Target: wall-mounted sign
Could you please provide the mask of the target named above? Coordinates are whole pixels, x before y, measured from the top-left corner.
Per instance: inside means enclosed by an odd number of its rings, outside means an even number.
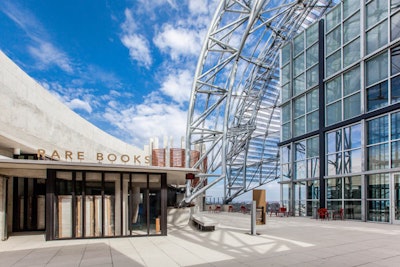
[[[121,154],[96,152],[98,153],[90,157],[91,161],[96,161],[100,163],[118,163],[116,162],[127,163],[137,165],[150,165],[150,156]],[[84,161],[88,159],[85,156],[85,151],[80,151],[74,152],[66,150],[66,151],[62,153],[57,150],[53,150],[51,154],[46,152],[46,150],[42,149],[37,149],[37,155],[39,159],[43,159],[47,157],[51,158],[53,160],[79,161]]]

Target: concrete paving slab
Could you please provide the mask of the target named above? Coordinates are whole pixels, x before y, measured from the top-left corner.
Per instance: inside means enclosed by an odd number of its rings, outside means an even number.
[[[267,225],[257,225],[257,235],[250,235],[250,216],[238,213],[205,213],[201,216],[206,216],[218,223],[214,232],[201,232],[191,225],[168,226],[168,236],[148,237],[116,238],[81,240],[44,241],[43,234],[29,233],[13,235],[6,241],[0,243],[0,266],[137,266],[277,266],[400,266],[400,226],[396,225],[368,223],[355,221],[321,221],[308,218],[294,217],[267,217]]]

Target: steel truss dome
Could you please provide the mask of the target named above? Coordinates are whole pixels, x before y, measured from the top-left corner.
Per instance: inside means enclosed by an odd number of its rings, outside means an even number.
[[[189,202],[209,188],[223,181],[224,187],[224,201],[228,202],[245,192],[279,178],[279,150],[277,145],[280,138],[280,111],[278,107],[280,99],[279,78],[279,49],[296,34],[321,17],[336,1],[330,0],[293,1],[287,0],[280,1],[254,0],[222,0],[212,21],[199,58],[193,84],[188,116],[186,143],[186,167],[200,168],[203,172],[198,175],[200,179],[198,183],[187,182],[185,202]],[[196,162],[189,157],[192,150],[200,150],[201,156]]]

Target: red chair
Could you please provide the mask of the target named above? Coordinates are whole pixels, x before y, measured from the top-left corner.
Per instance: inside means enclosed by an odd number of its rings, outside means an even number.
[[[329,221],[329,214],[327,209],[325,208],[322,208],[318,209],[318,218],[324,220],[324,219],[328,219]]]
[[[284,216],[287,216],[287,211],[286,207],[280,207],[278,213],[279,216],[281,213],[282,217]]]
[[[214,211],[218,213],[221,211],[221,206],[218,205],[216,206]]]
[[[246,213],[246,207],[245,206],[241,206],[240,209],[242,213]]]
[[[335,221],[337,217],[342,220],[344,219],[344,212],[343,208],[338,209],[340,210],[334,212],[333,214],[333,218]]]

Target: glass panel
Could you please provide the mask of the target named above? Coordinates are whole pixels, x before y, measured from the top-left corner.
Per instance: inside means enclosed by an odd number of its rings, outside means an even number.
[[[358,13],[354,15],[347,20],[343,23],[343,43],[347,43],[348,42],[360,34],[360,14],[358,11]]]
[[[310,112],[318,109],[319,107],[319,91],[316,89],[307,94],[306,98],[307,104],[307,109],[306,107],[307,112]]]
[[[367,176],[367,198],[372,199],[389,199],[390,192],[389,187],[389,174],[374,174],[376,175],[371,175]]]
[[[388,83],[389,82],[385,81],[367,89],[367,110],[369,111],[387,106],[388,104]]]
[[[400,112],[396,112],[398,113],[393,113],[391,116],[391,138],[392,140],[399,139],[400,137]]]
[[[338,49],[341,45],[341,27],[339,26],[329,33],[327,34],[326,39],[326,53],[327,55]]]
[[[392,0],[390,1],[391,3],[391,14],[392,14],[399,10],[400,8],[400,0]]]
[[[86,188],[85,195],[86,193],[85,202],[85,237],[100,237],[103,235],[102,214],[103,210],[102,199],[102,177],[101,173],[86,173]]]
[[[304,33],[300,33],[296,38],[295,36],[293,44],[294,48],[294,57],[298,55],[301,51],[302,53],[304,49]]]
[[[132,182],[129,186],[129,194],[128,198],[129,204],[129,229],[130,235],[148,235],[147,227],[148,228],[147,218],[148,204],[148,200],[147,196],[148,192],[147,187],[147,179],[146,175],[134,174],[136,175],[132,175]]]
[[[326,122],[327,126],[341,121],[342,119],[342,112],[341,101],[339,101],[327,106],[326,113]]]
[[[305,114],[305,95],[294,100],[294,118],[296,118]]]
[[[348,119],[356,116],[361,114],[361,104],[360,93],[358,93],[344,99],[344,119]]]
[[[348,127],[343,130],[344,134],[344,150],[357,148],[361,147],[361,139],[362,134],[361,133],[361,124],[357,124],[350,127]]]
[[[333,54],[326,59],[326,77],[328,77],[339,71],[341,68],[341,51],[339,50]]]
[[[282,126],[282,140],[289,140],[287,139],[291,138],[291,123],[289,123],[291,122],[287,123],[283,125]]]
[[[115,206],[116,186],[118,180],[118,186],[119,184],[120,177],[119,173],[105,173],[104,194],[104,236],[115,236],[115,217],[116,211]],[[120,207],[120,200],[119,205]],[[117,189],[120,190],[120,188]]]
[[[291,57],[290,56],[290,43],[286,45],[282,48],[281,52],[282,50],[281,54],[282,58],[282,65],[284,65],[289,62]]]
[[[395,168],[400,167],[400,141],[396,141],[391,143],[391,168]]]
[[[294,121],[294,136],[298,136],[304,134],[305,132],[305,116],[299,118]]]
[[[391,80],[391,104],[393,104],[399,102],[400,102],[400,76],[397,76]]]
[[[334,179],[327,179],[327,199],[341,199],[342,197],[342,178],[338,178]]]
[[[327,160],[327,165],[328,175],[334,175],[339,174],[341,173],[342,165],[342,154],[340,153],[335,153],[337,154],[328,155]]]
[[[307,68],[312,66],[318,62],[319,49],[318,44],[316,44],[306,50],[306,64]]]
[[[290,99],[291,97],[291,88],[289,83],[285,84],[287,85],[282,86],[282,100],[283,102]]]
[[[291,157],[291,151],[290,146],[284,146],[283,148],[282,146],[281,153],[282,153],[281,160],[282,163],[290,163]]]
[[[391,41],[395,40],[400,37],[400,13],[397,13],[391,17]]]
[[[306,160],[302,161],[295,162],[294,166],[295,168],[294,179],[296,180],[301,179],[305,179],[306,177]]]
[[[373,146],[367,148],[367,154],[368,170],[375,170],[389,168],[389,145],[386,143],[382,144]]]
[[[387,23],[387,21],[384,21],[384,22],[374,27],[374,28],[367,32],[366,37],[366,50],[367,54],[368,54],[387,44],[388,40]]]
[[[331,132],[327,134],[327,145],[328,153],[330,153],[337,152],[342,150],[342,136],[341,138],[342,131],[340,130],[336,130],[338,131]]]
[[[290,78],[290,64],[287,64],[289,65],[284,66],[281,71],[282,75],[280,76],[282,76],[281,81],[282,79],[282,84],[285,84],[289,82]]]
[[[317,137],[313,137],[315,138],[310,138],[306,140],[307,150],[307,158],[309,158],[319,156],[319,138]]]
[[[303,74],[294,79],[293,91],[294,95],[297,95],[305,91],[305,75]]]
[[[319,127],[319,113],[318,111],[314,111],[314,112],[307,114],[307,132],[310,132],[318,129]]]
[[[396,220],[400,220],[400,176],[399,174],[395,174],[394,177],[394,215],[394,219]]]
[[[344,198],[347,199],[361,199],[361,176],[355,176],[353,177],[345,177],[344,180]]]
[[[307,83],[307,89],[312,87],[318,84],[319,71],[318,66],[318,64],[307,71],[306,75]]]
[[[303,141],[295,144],[295,161],[304,160],[305,158],[306,149],[306,145],[305,141]]]
[[[389,222],[389,200],[383,201],[378,201],[374,200],[372,201],[367,201],[367,220],[370,221],[385,222]]]
[[[379,21],[387,17],[387,11],[388,7],[387,5],[387,1],[377,0],[372,0],[366,7],[366,14],[367,12],[366,19],[366,28],[368,29]]]
[[[326,103],[328,104],[333,102],[341,98],[341,76],[339,76],[334,79],[326,83],[325,89],[326,99]]]
[[[332,11],[327,14],[326,19],[326,30],[327,32],[334,28],[336,25],[340,23],[341,19],[341,6],[339,5],[337,5]]]
[[[349,0],[344,0],[343,3],[343,9],[344,17],[346,18],[357,10],[359,9],[359,1]]]
[[[308,178],[312,178],[320,176],[319,175],[319,158],[312,158],[307,160],[307,174]]]
[[[357,67],[343,74],[343,90],[344,96],[360,90],[360,77],[361,77],[360,73],[360,69],[361,68]]]
[[[283,124],[289,121],[290,121],[291,117],[291,104],[289,103],[282,106],[282,122]]]
[[[57,239],[67,238],[71,238],[73,233],[72,224],[73,219],[72,214],[73,214],[72,209],[73,209],[72,202],[72,193],[73,189],[72,184],[72,172],[57,172],[56,187],[56,208],[55,225],[55,235]]]
[[[362,158],[361,149],[355,149],[357,150],[345,151],[344,154],[343,165],[344,169],[343,173],[352,173],[361,172],[362,169],[361,168]]]
[[[388,127],[389,127],[388,122],[388,118],[387,116],[384,116],[371,120],[367,122],[368,144],[374,144],[388,141],[389,130]]]
[[[319,186],[319,182],[318,180],[314,180],[312,181],[307,181],[307,199],[319,199],[319,191],[320,193]]]
[[[391,50],[391,75],[394,75],[400,72],[400,46],[396,47]]]
[[[161,224],[161,176],[159,175],[150,175],[149,178],[149,217],[150,221],[149,230],[149,234],[161,234],[161,229],[162,231]]]
[[[75,222],[76,226],[75,233],[75,237],[79,238],[84,236],[83,235],[83,205],[82,196],[83,188],[82,173],[77,171],[76,176],[76,187],[75,191],[76,199],[75,207],[76,213]]]
[[[304,52],[294,59],[294,64],[293,62],[294,67],[293,74],[294,77],[298,76],[300,73],[304,72]]]
[[[318,23],[314,23],[314,24],[307,28],[306,33],[306,43],[307,47],[308,47],[314,43],[318,40]]]
[[[361,201],[344,201],[344,213],[345,219],[361,220],[361,212],[362,208]]]
[[[292,165],[289,164],[283,164],[282,167],[282,180],[290,180],[291,178],[291,170],[290,166]]]
[[[343,50],[344,56],[345,54],[343,61],[343,66],[345,67],[355,62],[360,59],[360,40],[358,37],[357,39],[345,46],[344,46]]]
[[[386,52],[366,62],[367,86],[369,86],[382,80],[387,78],[388,76],[388,61],[387,54]]]

